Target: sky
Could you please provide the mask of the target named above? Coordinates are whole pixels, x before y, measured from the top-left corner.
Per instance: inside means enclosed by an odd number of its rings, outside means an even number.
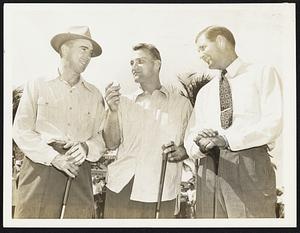
[[[56,34],[62,32],[71,25],[86,25],[90,27],[92,37],[101,45],[103,52],[102,56],[92,59],[83,76],[102,90],[112,79],[117,81],[121,84],[123,93],[131,92],[136,86],[132,79],[129,63],[132,46],[140,42],[153,43],[160,51],[162,59],[161,80],[165,83],[173,83],[177,81],[177,74],[197,71],[206,72],[206,66],[201,62],[197,53],[194,41],[196,34],[202,29],[210,25],[222,25],[228,27],[233,33],[237,42],[237,52],[245,60],[273,64],[278,68],[279,72],[283,72],[283,54],[285,47],[284,40],[289,29],[285,26],[290,19],[286,12],[287,5],[279,4],[266,5],[218,4],[207,5],[203,4],[163,4],[159,5],[151,4],[125,4],[121,5],[99,4],[19,4],[15,5],[5,4],[5,53],[12,61],[11,73],[13,86],[19,86],[28,80],[43,76],[56,76],[59,63],[59,56],[50,45],[51,38]]]
[[[132,46],[140,42],[152,43],[159,49],[162,59],[162,66],[160,76],[163,83],[177,84],[177,76],[182,73],[190,72],[215,73],[208,70],[206,65],[199,59],[194,41],[197,34],[200,30],[210,25],[220,25],[229,28],[235,36],[237,53],[243,60],[260,63],[274,65],[280,75],[283,88],[284,110],[285,114],[284,123],[284,129],[277,148],[273,152],[279,171],[278,183],[285,184],[284,180],[288,178],[283,171],[293,171],[294,152],[293,148],[295,141],[295,79],[295,9],[293,4],[283,3],[279,4],[4,4],[4,81],[7,92],[29,80],[44,76],[56,78],[59,64],[59,56],[51,47],[50,40],[55,35],[74,25],[84,25],[89,26],[92,37],[101,45],[103,52],[101,56],[92,59],[83,76],[102,91],[109,82],[116,81],[121,84],[121,92],[125,94],[133,91],[138,87],[133,81],[129,64]],[[291,160],[283,159],[282,154],[289,154]]]

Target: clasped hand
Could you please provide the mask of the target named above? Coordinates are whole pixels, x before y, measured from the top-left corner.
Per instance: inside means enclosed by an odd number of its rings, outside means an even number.
[[[178,146],[172,141],[168,143],[163,145],[162,148],[163,151],[162,152],[163,154],[167,154],[168,161],[171,162],[179,162],[184,160],[188,158],[188,156],[185,149],[183,145],[182,146]]]
[[[226,147],[226,142],[223,136],[219,135],[218,132],[218,131],[210,129],[205,129],[201,131],[200,131],[196,137],[195,136],[194,141],[199,148],[202,153],[206,153],[210,150],[215,147],[219,147],[221,149]]]
[[[48,145],[53,146],[51,147],[59,153],[53,160],[52,163],[53,167],[54,166],[58,169],[64,172],[69,176],[73,178],[78,175],[79,170],[79,166],[84,162],[87,156],[88,151],[88,147],[86,143],[76,142],[67,142],[59,140],[53,140],[49,142],[48,141]]]

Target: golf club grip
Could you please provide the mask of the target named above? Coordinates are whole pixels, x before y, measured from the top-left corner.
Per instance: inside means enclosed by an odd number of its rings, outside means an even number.
[[[68,177],[67,183],[65,189],[63,201],[63,205],[66,205],[66,201],[67,203],[70,188],[72,179],[71,177]]]
[[[159,216],[161,201],[163,192],[163,188],[164,184],[165,176],[167,161],[167,154],[163,154],[162,162],[161,173],[159,187],[158,200],[156,206],[156,218],[160,217]]]

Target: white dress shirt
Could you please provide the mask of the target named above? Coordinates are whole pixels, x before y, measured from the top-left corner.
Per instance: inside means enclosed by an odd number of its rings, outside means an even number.
[[[189,100],[182,96],[168,91],[163,87],[159,90],[155,90],[152,94],[146,93],[141,90],[130,96],[121,96],[119,108],[119,119],[122,139],[118,151],[117,160],[108,166],[107,187],[118,194],[127,183],[135,176],[130,199],[132,200],[146,202],[157,202],[162,160],[162,145],[173,140],[177,146],[183,145],[184,135],[188,120],[192,110]],[[180,190],[180,186],[182,166],[182,162],[176,163],[169,163],[168,161],[166,172],[162,199],[163,201],[175,199]]]
[[[92,161],[97,161],[105,151],[105,145],[102,137],[103,121],[105,117],[104,103],[102,96],[96,87],[80,78],[80,81],[72,87],[66,82],[58,78],[50,80],[40,79],[28,82],[25,86],[24,91],[16,115],[13,128],[13,138],[25,155],[34,162],[50,166],[53,159],[58,153],[50,146],[46,143],[51,139],[56,139],[86,142],[89,148],[87,160]]]
[[[217,130],[219,134],[225,136],[232,151],[236,151],[264,145],[268,145],[270,150],[273,148],[275,139],[280,135],[282,128],[282,98],[280,80],[275,68],[269,66],[250,64],[244,62],[238,57],[232,64],[227,67],[227,72],[226,76],[229,82],[231,88],[233,105],[233,121],[231,126],[225,130],[221,128],[220,117],[219,82],[220,76],[212,80],[199,91],[193,112],[186,132],[185,141],[185,146],[189,155],[194,158],[199,158],[203,156],[200,151],[198,146],[193,142],[194,137],[203,129],[210,129]]]

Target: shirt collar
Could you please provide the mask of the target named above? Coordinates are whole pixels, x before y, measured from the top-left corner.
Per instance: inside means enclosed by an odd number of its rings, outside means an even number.
[[[77,83],[72,87],[74,88],[80,85],[85,86],[83,87],[87,88],[91,93],[92,91],[90,84],[86,82],[82,76],[83,75],[80,75],[80,79],[79,79],[78,83]],[[58,79],[66,84],[70,86],[68,82],[62,79],[60,75],[58,78]]]
[[[233,78],[238,75],[239,70],[243,64],[243,62],[238,56],[226,69],[227,72],[226,76],[230,78]]]
[[[139,89],[135,92],[132,94],[133,99],[136,100],[137,97],[143,94],[145,94],[145,93],[141,87],[139,87]],[[160,89],[156,90],[159,91],[164,94],[168,99],[169,95],[169,91],[162,85]]]
[[[80,81],[84,87],[86,87],[91,93],[93,90],[90,84],[84,80],[82,76],[80,77]]]

